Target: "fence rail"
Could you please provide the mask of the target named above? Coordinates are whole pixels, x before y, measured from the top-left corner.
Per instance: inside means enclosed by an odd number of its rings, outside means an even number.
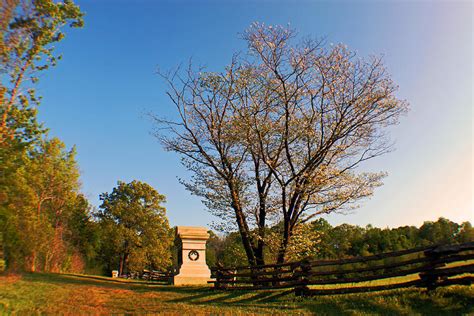
[[[434,245],[368,256],[336,260],[306,260],[281,264],[216,268],[211,269],[215,281],[210,281],[216,289],[268,289],[293,288],[296,295],[308,296],[313,295],[352,293],[383,290],[410,287],[421,287],[431,290],[437,287],[456,284],[466,285],[474,282],[474,274],[474,254],[474,242],[449,245]],[[399,282],[387,283],[387,279],[392,279]],[[376,284],[362,284],[370,281],[377,281]],[[410,280],[399,278],[405,276],[412,276]],[[335,288],[320,288],[329,285]]]
[[[140,272],[131,272],[125,275],[121,275],[120,277],[122,278],[133,279],[139,279],[143,280],[156,282],[168,285],[173,283],[173,278],[176,272],[172,271],[156,271],[144,270]]]

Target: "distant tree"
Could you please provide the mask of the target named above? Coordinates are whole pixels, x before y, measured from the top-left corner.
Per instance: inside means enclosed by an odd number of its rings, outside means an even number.
[[[392,229],[393,233],[397,235],[399,239],[400,249],[407,249],[412,248],[418,246],[418,228],[414,226],[402,226],[404,227],[400,227]]]
[[[442,243],[443,244],[451,243],[455,243],[461,229],[461,225],[442,217],[441,217],[435,222],[427,221],[420,227],[419,232],[419,237],[422,244]]]
[[[223,241],[211,230],[208,231],[209,235],[209,238],[206,244],[206,264],[210,267],[215,267],[217,264],[217,258],[218,254],[222,252]]]
[[[468,242],[474,240],[474,230],[469,222],[462,223],[461,225],[444,218],[440,218],[435,222],[426,222],[419,228],[412,226],[405,226],[391,229],[389,228],[382,229],[369,225],[364,228],[355,225],[343,224],[332,228],[325,220],[319,219],[309,224],[317,226],[316,231],[321,233],[320,241],[315,245],[316,251],[312,258],[327,259],[332,259],[359,256],[364,256],[412,248],[422,246],[437,244],[448,244],[460,242]]]
[[[323,218],[319,218],[311,222],[300,224],[288,248],[287,261],[296,261],[303,258],[318,259],[336,259],[360,256],[365,256],[435,244],[443,244],[474,241],[474,230],[470,222],[465,222],[460,225],[441,217],[437,222],[425,222],[422,227],[406,226],[395,228],[386,228],[382,229],[368,225],[362,228],[356,225],[344,224],[333,227]],[[213,256],[217,258],[216,263],[227,266],[245,265],[246,257],[238,233],[234,232],[218,238],[214,233],[208,245]],[[266,233],[268,240],[265,255],[270,264],[277,261],[279,242],[279,232],[282,228],[282,222],[268,229]],[[460,228],[455,231],[456,226]]]
[[[206,247],[207,263],[210,267],[219,266],[229,267],[242,266],[247,264],[246,254],[243,248],[239,232],[230,232],[221,237],[217,236],[216,234],[212,233],[209,239]]]
[[[193,70],[191,65],[183,75],[180,71],[161,74],[169,85],[168,95],[177,109],[179,119],[171,121],[156,117],[157,134],[167,150],[182,154],[184,165],[193,172],[192,180],[184,184],[194,194],[202,197],[207,207],[225,223],[234,223],[240,232],[242,244],[250,265],[263,264],[266,227],[279,222],[283,222],[277,261],[283,263],[291,239],[298,226],[320,215],[355,207],[357,201],[373,194],[374,189],[381,184],[384,173],[360,173],[355,170],[360,163],[385,153],[391,147],[384,134],[385,127],[397,123],[399,116],[407,110],[407,104],[396,97],[397,86],[393,83],[380,58],[361,59],[356,57],[356,53],[341,45],[326,48],[321,41],[305,40],[298,44],[292,43],[296,33],[288,28],[254,24],[243,36],[249,47],[248,55],[236,56],[223,72],[207,72],[203,69]]]
[[[460,242],[470,242],[474,241],[474,228],[473,228],[471,223],[469,222],[463,222],[461,225],[460,231],[456,237],[457,241]]]
[[[172,233],[169,226],[165,208],[161,204],[165,202],[165,196],[160,194],[148,184],[134,180],[129,183],[119,181],[111,193],[104,193],[100,195],[102,203],[96,215],[101,229],[101,253],[109,263],[109,269],[119,269],[119,273],[123,274],[131,270],[138,271],[145,268],[158,269],[164,269],[170,267],[171,261]]]
[[[82,194],[78,194],[75,198],[69,202],[67,216],[65,219],[65,224],[68,228],[65,233],[65,237],[74,248],[75,251],[81,254],[85,265],[84,270],[98,272],[100,272],[103,263],[100,259],[99,254],[99,228],[98,224],[93,217],[93,209],[86,198]]]

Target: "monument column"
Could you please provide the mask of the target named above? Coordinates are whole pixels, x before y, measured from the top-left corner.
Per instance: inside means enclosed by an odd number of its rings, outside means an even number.
[[[206,228],[202,227],[178,226],[176,230],[177,236],[181,241],[181,247],[179,259],[179,263],[180,265],[178,274],[174,278],[174,285],[207,285],[207,281],[209,281],[211,273],[206,263],[206,241],[210,238]]]

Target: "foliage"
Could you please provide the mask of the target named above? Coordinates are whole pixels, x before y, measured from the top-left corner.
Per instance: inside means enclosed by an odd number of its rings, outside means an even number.
[[[119,182],[111,193],[103,193],[100,197],[102,204],[96,215],[99,222],[100,232],[101,252],[104,261],[108,263],[107,267],[110,271],[118,268],[120,275],[130,271],[139,271],[145,268],[154,269],[167,269],[171,263],[172,234],[166,216],[166,209],[160,204],[165,202],[165,197],[147,184],[135,180],[129,183]]]
[[[69,210],[68,215],[65,219],[65,223],[68,228],[64,235],[74,248],[77,254],[80,254],[81,258],[84,262],[84,271],[95,271],[100,272],[100,268],[102,265],[99,255],[99,235],[99,225],[94,221],[93,214],[93,209],[86,198],[82,194],[78,194],[71,202],[68,209]]]
[[[326,259],[332,259],[356,256],[362,256],[406,249],[433,244],[449,244],[461,242],[473,241],[472,236],[473,230],[468,222],[461,224],[461,225],[444,218],[440,218],[435,222],[426,222],[419,228],[412,226],[405,226],[391,229],[387,228],[383,229],[371,227],[370,225],[365,228],[345,224],[334,227],[328,226],[326,231],[318,230],[318,233],[322,233],[321,241],[316,248],[318,248],[316,258]]]
[[[232,232],[224,236],[226,237],[221,238],[213,233],[207,243],[206,250],[206,256],[210,256],[206,259],[208,266],[213,267],[217,266],[217,265],[225,267],[242,266],[247,264],[246,256],[243,247],[240,234],[237,232]]]
[[[79,272],[104,264],[98,253],[101,241],[109,238],[93,220],[89,203],[79,192],[79,172],[75,159],[75,149],[68,151],[60,140],[47,138],[44,128],[36,121],[36,111],[40,98],[36,96],[34,86],[38,79],[38,73],[54,66],[61,57],[54,53],[54,44],[64,39],[64,26],[79,27],[83,26],[83,14],[72,1],[34,0],[8,0],[2,2],[0,14],[0,50],[2,81],[0,85],[0,161],[0,226],[4,242],[5,256],[9,270],[48,271],[74,271]],[[166,244],[156,244],[156,238],[150,238],[147,231],[144,241],[147,245],[146,255],[151,256],[155,265],[165,264],[166,258],[160,261],[158,254]],[[133,255],[135,262],[152,260],[148,258],[136,259],[144,253],[138,252]],[[158,221],[167,227],[167,222],[157,215]],[[147,229],[158,231],[152,222]]]
[[[34,85],[38,80],[38,73],[56,64],[60,56],[54,55],[54,43],[58,42],[64,38],[64,34],[61,30],[64,26],[79,27],[83,25],[83,14],[73,2],[69,1],[60,2],[51,0],[6,0],[1,3],[0,18],[0,54],[2,79],[0,83],[0,160],[4,162],[0,167],[0,173],[5,176],[0,181],[0,189],[9,186],[8,179],[12,177],[17,167],[23,165],[26,153],[41,137],[45,131],[36,120],[36,106],[40,103],[40,98],[36,96]],[[0,196],[0,201],[8,198],[8,196]]]
[[[87,201],[78,193],[79,183],[79,173],[75,158],[75,150],[66,151],[63,143],[57,139],[41,141],[38,148],[28,154],[23,165],[16,170],[13,185],[8,188],[9,200],[3,205],[7,211],[7,220],[2,224],[4,239],[5,253],[9,268],[14,270],[45,271],[81,271],[83,267],[82,259],[77,258],[79,249],[73,239],[74,228],[71,220],[73,216],[82,215],[82,219],[76,222],[75,225],[87,225],[89,208]]]
[[[365,256],[435,244],[450,244],[474,241],[474,229],[469,222],[459,224],[444,218],[440,218],[435,222],[426,221],[420,228],[413,226],[404,226],[396,228],[377,228],[370,225],[363,227],[347,224],[343,224],[333,227],[323,217],[312,222],[300,225],[287,253],[287,261],[296,261],[303,258],[322,259],[340,259],[361,256]],[[232,266],[244,266],[245,256],[239,239],[234,237],[238,234],[234,232],[223,237],[219,240],[208,244],[214,254],[217,263],[225,267]],[[268,251],[266,255],[269,263],[275,263],[277,259],[277,251],[279,243],[278,236],[282,225],[280,224],[268,229],[267,234],[273,242],[268,242]],[[241,249],[240,252],[231,249]]]
[[[217,262],[216,254],[217,252],[221,252],[221,239],[211,230],[208,231],[209,235],[209,239],[207,240],[206,247],[206,264],[210,267],[215,267]],[[177,259],[176,262],[173,262],[176,267],[177,265]],[[173,252],[177,252],[177,249],[173,249]]]
[[[233,223],[238,227],[249,265],[263,264],[267,226],[281,222],[277,260],[283,262],[292,238],[300,225],[320,215],[356,207],[359,200],[371,196],[385,174],[356,172],[356,168],[362,162],[387,152],[391,148],[384,132],[387,126],[398,123],[398,117],[406,111],[408,104],[395,96],[397,88],[378,57],[365,59],[356,57],[356,53],[341,45],[325,47],[323,41],[307,40],[294,44],[295,32],[288,28],[253,24],[242,36],[248,45],[248,55],[235,56],[225,70],[217,73],[207,72],[203,69],[193,70],[192,65],[183,73],[179,71],[161,74],[169,86],[168,96],[179,114],[176,122],[155,117],[157,125],[157,135],[167,150],[182,154],[184,166],[193,172],[192,180],[183,182],[188,190],[201,197],[208,208],[226,224]]]
[[[72,1],[59,2],[51,0],[2,0],[0,31],[0,44],[1,74],[7,76],[0,83],[1,120],[0,125],[0,142],[3,148],[5,142],[27,143],[35,139],[41,132],[36,121],[36,112],[35,105],[38,105],[40,100],[36,95],[32,85],[38,80],[37,73],[55,65],[60,56],[54,55],[54,48],[53,44],[60,41],[64,38],[64,34],[61,30],[64,26],[79,27],[83,25],[83,14]]]
[[[78,180],[78,171],[74,159],[74,150],[68,152],[64,150],[64,145],[57,139],[48,140],[45,135],[45,129],[36,121],[36,108],[40,100],[35,93],[34,85],[38,80],[38,73],[55,65],[60,56],[54,54],[54,45],[64,37],[62,30],[65,26],[78,27],[83,25],[82,14],[77,6],[71,1],[35,0],[5,0],[0,3],[0,53],[2,78],[0,86],[0,230],[3,236],[7,266],[11,269],[43,270],[54,271],[74,269],[75,262],[80,266],[82,260],[68,241],[69,228],[66,224],[73,201],[77,198]],[[77,211],[87,212],[87,206]]]

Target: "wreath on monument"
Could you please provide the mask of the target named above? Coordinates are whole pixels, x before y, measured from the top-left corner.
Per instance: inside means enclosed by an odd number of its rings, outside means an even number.
[[[199,258],[199,253],[195,250],[191,250],[188,254],[188,258],[192,261],[197,261]]]

